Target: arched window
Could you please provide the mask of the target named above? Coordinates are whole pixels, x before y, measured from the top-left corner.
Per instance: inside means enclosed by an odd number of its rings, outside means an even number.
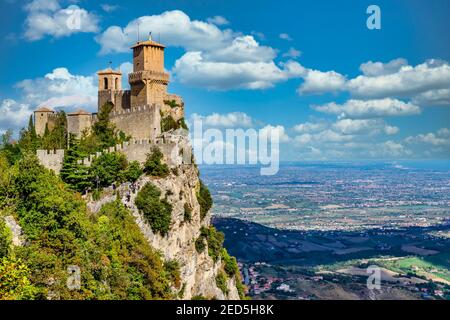
[[[115,90],[118,90],[118,78],[115,78]]]
[[[104,89],[107,90],[108,90],[108,79],[106,78],[104,78]]]

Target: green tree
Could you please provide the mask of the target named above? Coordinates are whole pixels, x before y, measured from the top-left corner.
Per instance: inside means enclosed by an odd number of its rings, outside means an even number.
[[[79,164],[78,161],[82,159],[88,155],[81,151],[80,142],[71,133],[69,141],[70,142],[69,149],[65,153],[63,165],[60,174],[61,179],[72,187],[76,191],[82,192],[93,186],[93,180],[91,172],[89,168],[82,164]]]
[[[165,163],[162,162],[163,158],[163,155],[161,151],[158,147],[153,147],[150,152],[147,156],[146,162],[144,164],[144,171],[147,175],[161,177],[165,177],[169,175],[170,171],[168,167]]]
[[[29,278],[30,276],[30,272],[27,266],[18,259],[4,257],[0,259],[0,300],[31,300],[35,298],[38,290],[32,285]]]
[[[135,203],[137,207],[143,214],[146,219],[154,232],[158,232],[162,235],[167,234],[170,228],[171,222],[172,205],[165,199],[160,199],[161,195],[160,190],[151,183],[147,183],[139,192],[135,200]]]
[[[96,138],[98,143],[101,150],[113,146],[118,143],[115,126],[110,122],[110,114],[114,107],[114,106],[111,102],[107,102],[102,106],[100,108],[97,116],[98,118],[96,122],[94,123],[92,133]]]
[[[40,143],[39,147],[46,150],[61,149],[67,149],[67,119],[66,115],[64,111],[59,111],[56,115],[53,121],[53,125],[51,131],[49,128],[47,123],[43,137],[40,139]],[[31,137],[35,136],[34,126],[31,128],[29,124],[28,133]]]
[[[143,173],[143,168],[142,170],[141,166],[138,161],[134,161],[130,163],[129,163],[128,167],[124,173],[126,181],[135,182],[136,182]]]
[[[0,154],[1,154],[5,157],[9,164],[14,164],[21,156],[21,150],[19,144],[12,141],[13,130],[8,130],[3,134],[1,135],[0,144]]]
[[[3,217],[0,216],[0,258],[7,256],[9,254],[11,247],[11,233],[5,222],[4,223]]]
[[[90,171],[90,175],[95,179],[99,178],[99,182],[101,187],[107,187],[111,185],[115,182],[122,182],[124,179],[124,173],[128,165],[126,157],[121,153],[115,152],[110,153],[105,153],[100,156],[94,160],[91,166]]]

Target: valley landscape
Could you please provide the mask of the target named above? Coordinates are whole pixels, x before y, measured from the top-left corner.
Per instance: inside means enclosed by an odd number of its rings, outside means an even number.
[[[279,175],[268,179],[253,173],[258,169],[252,167],[228,168],[226,174],[219,175],[214,167],[206,167],[202,169],[206,182],[210,184],[215,202],[214,213],[214,225],[226,235],[225,245],[240,263],[242,275],[253,299],[449,299],[450,287],[450,170],[444,163],[316,163],[286,164],[282,166]],[[381,290],[368,290],[367,283],[369,266],[379,266],[381,275]]]

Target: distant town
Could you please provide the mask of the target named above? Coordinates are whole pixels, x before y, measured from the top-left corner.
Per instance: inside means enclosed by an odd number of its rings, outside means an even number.
[[[201,168],[205,179],[210,184],[216,203],[214,210],[214,225],[226,235],[226,247],[238,258],[243,278],[251,296],[256,299],[447,299],[450,294],[450,170],[408,168],[385,163],[357,164],[316,164],[283,165],[278,175],[270,182],[255,173],[257,168],[227,168],[227,174],[216,174],[215,167]],[[372,265],[379,266],[382,280],[382,291],[367,290],[367,267]]]

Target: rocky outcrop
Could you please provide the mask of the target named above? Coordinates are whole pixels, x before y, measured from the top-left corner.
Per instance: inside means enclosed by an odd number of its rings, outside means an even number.
[[[11,231],[12,237],[12,244],[15,246],[23,246],[25,243],[24,237],[22,229],[13,216],[5,216],[4,219],[6,225],[9,229]]]
[[[234,277],[228,280],[228,295],[224,294],[216,285],[216,276],[222,269],[222,263],[220,259],[216,264],[205,249],[201,254],[196,251],[195,242],[200,235],[200,230],[202,226],[208,227],[212,221],[209,212],[203,221],[200,216],[200,206],[196,195],[200,182],[198,176],[199,172],[195,165],[177,163],[173,161],[165,161],[170,164],[171,174],[164,178],[160,178],[145,176],[141,177],[135,184],[134,193],[129,182],[121,185],[114,191],[110,189],[99,201],[88,201],[88,206],[92,212],[97,212],[103,204],[115,200],[118,192],[122,201],[131,211],[139,228],[152,247],[161,252],[165,260],[175,260],[179,263],[184,291],[179,296],[183,299],[190,299],[196,296],[202,296],[207,298],[226,299],[239,299]],[[138,191],[148,183],[151,183],[160,189],[162,198],[166,198],[172,206],[172,215],[170,231],[164,236],[153,232],[150,226],[134,204]],[[192,209],[192,217],[190,221],[185,221],[184,213],[186,204]],[[165,157],[171,156],[164,152]],[[181,148],[186,147],[180,144]]]

